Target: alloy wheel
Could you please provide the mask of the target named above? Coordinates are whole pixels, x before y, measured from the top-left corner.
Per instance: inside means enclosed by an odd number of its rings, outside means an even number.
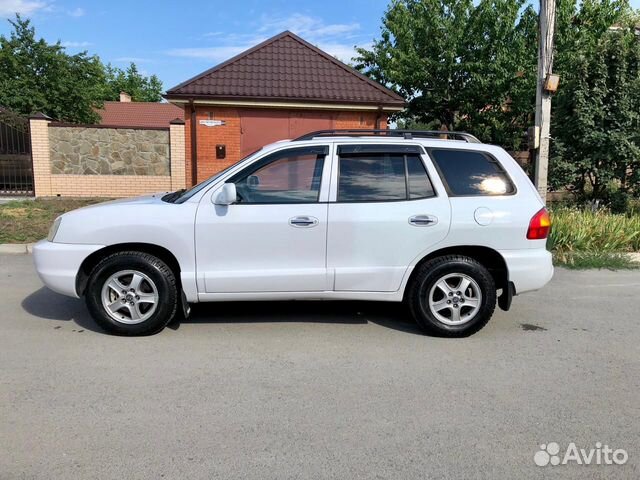
[[[456,326],[464,324],[472,320],[479,312],[482,302],[482,295],[481,290],[477,282],[469,276],[461,273],[453,273],[441,277],[431,288],[427,299],[430,311],[435,316],[437,320],[447,325]]]
[[[101,296],[103,306],[107,314],[116,321],[125,324],[137,324],[143,322],[153,315],[157,308],[159,299],[158,290],[154,282],[145,274],[136,270],[123,270],[115,273],[108,278],[103,285]]]

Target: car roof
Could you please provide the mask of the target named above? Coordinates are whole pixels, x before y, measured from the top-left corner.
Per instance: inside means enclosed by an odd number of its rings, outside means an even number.
[[[262,150],[271,150],[283,146],[291,146],[326,145],[331,143],[368,144],[413,145],[421,145],[426,148],[431,148],[435,147],[440,148],[462,149],[477,150],[491,150],[495,148],[500,148],[493,145],[484,143],[469,142],[464,140],[452,139],[424,138],[405,138],[398,136],[373,136],[369,135],[361,136],[324,136],[301,140],[292,139],[282,140],[266,145]]]
[[[263,147],[262,151],[271,151],[283,145],[296,145],[301,146],[334,143],[362,143],[371,144],[420,145],[426,148],[432,147],[456,149],[481,150],[488,151],[500,148],[495,146],[483,143],[475,136],[467,132],[459,131],[437,130],[382,129],[367,129],[357,128],[355,129],[333,129],[313,131],[293,139],[283,140]],[[470,149],[467,145],[473,145]]]

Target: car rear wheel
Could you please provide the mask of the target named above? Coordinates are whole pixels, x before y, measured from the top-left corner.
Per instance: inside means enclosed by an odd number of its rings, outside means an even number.
[[[175,275],[163,261],[152,255],[140,252],[129,251],[112,254],[101,261],[94,269],[90,276],[86,292],[86,302],[91,315],[102,328],[111,333],[121,335],[146,335],[156,333],[169,323],[176,314],[179,298]]]
[[[443,336],[459,337],[471,335],[485,326],[494,312],[496,303],[496,290],[493,278],[489,271],[477,261],[469,257],[458,255],[450,255],[435,258],[419,266],[415,276],[408,290],[406,299],[412,316],[423,330]]]

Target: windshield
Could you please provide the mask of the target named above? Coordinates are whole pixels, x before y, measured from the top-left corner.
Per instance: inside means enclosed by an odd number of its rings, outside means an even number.
[[[240,163],[248,159],[258,153],[258,152],[263,149],[259,149],[246,156],[237,162],[205,180],[186,190],[179,195],[179,197],[174,200],[174,203],[182,203],[186,201],[194,195],[201,191],[216,181],[220,177]]]

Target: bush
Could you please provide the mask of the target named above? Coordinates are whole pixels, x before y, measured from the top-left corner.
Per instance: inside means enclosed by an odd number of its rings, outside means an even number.
[[[630,207],[631,196],[626,192],[618,190],[609,194],[608,202],[612,213],[619,214],[628,212]]]
[[[553,251],[557,260],[562,263],[571,263],[571,257],[577,254],[587,253],[600,255],[605,254],[640,251],[640,214],[614,214],[604,208],[593,211],[567,207],[558,207],[551,210],[552,228],[548,245],[549,249]]]

